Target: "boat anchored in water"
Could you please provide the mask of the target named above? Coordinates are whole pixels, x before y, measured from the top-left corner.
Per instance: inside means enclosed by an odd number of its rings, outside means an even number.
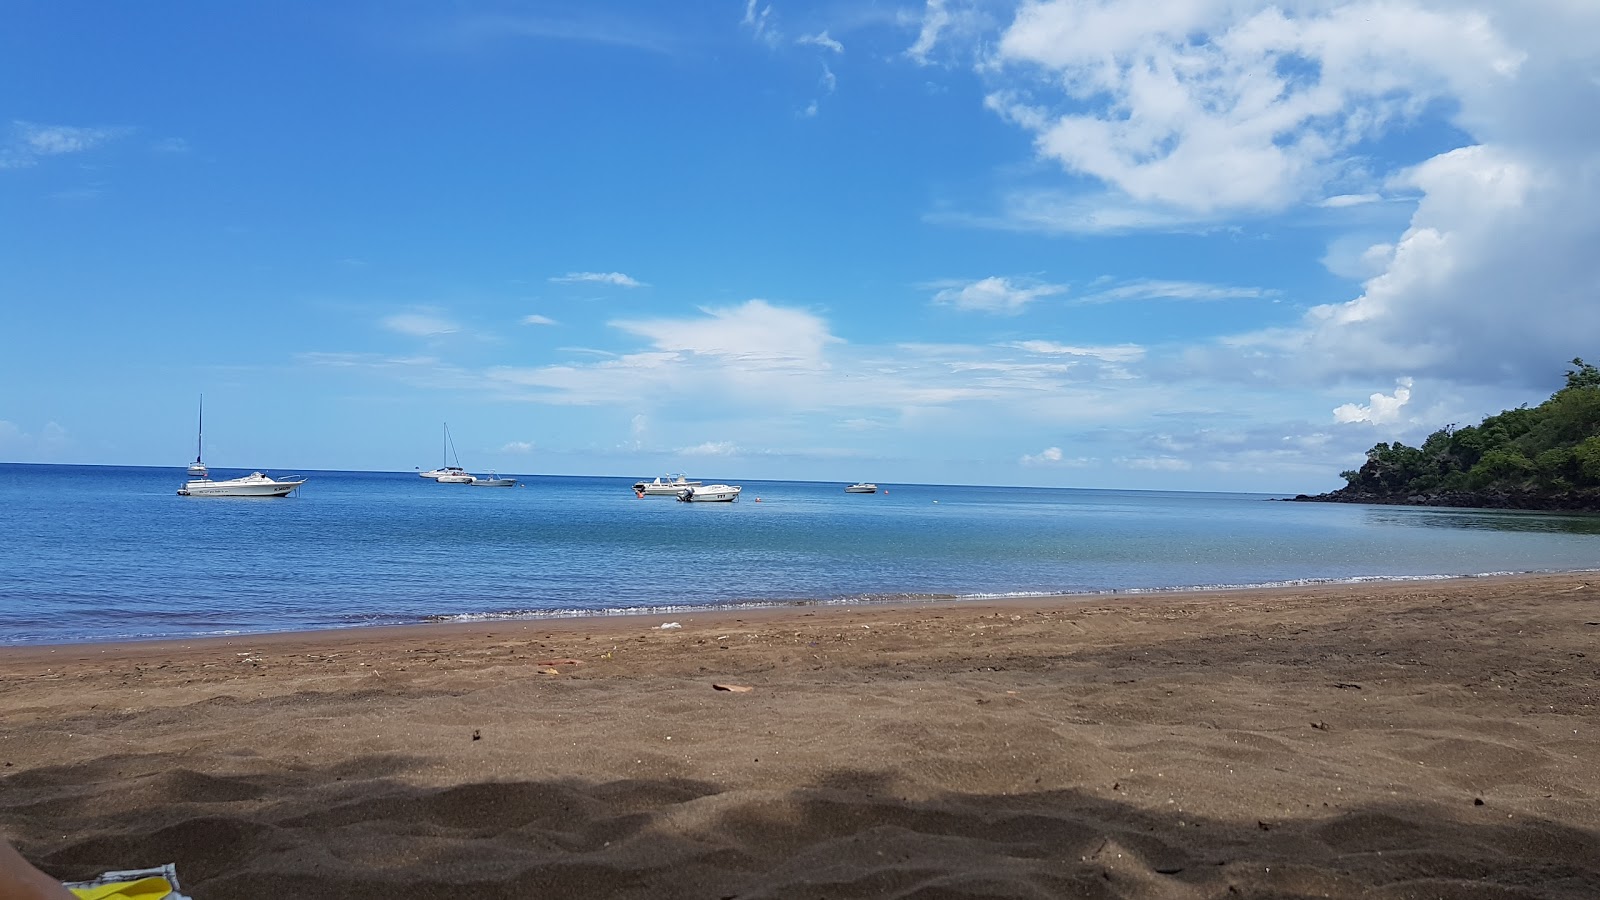
[[[295,491],[308,480],[302,476],[293,476],[283,479],[274,479],[258,471],[247,476],[224,480],[213,480],[207,477],[188,481],[176,492],[181,496],[262,497],[283,497]]]
[[[729,502],[737,500],[742,490],[742,486],[733,486],[722,484],[686,487],[679,490],[676,494],[678,500],[684,502]]]
[[[495,473],[491,472],[487,478],[481,477],[474,477],[470,484],[475,486],[498,487],[513,487],[517,485],[517,481],[513,478],[504,478],[500,477]]]
[[[197,435],[197,455],[195,461],[187,466],[187,474],[194,478],[206,478],[210,473],[202,460],[203,454],[203,394],[200,399]]]
[[[435,470],[419,471],[419,476],[447,484],[473,484],[476,478],[461,467],[448,428],[448,423],[444,423],[443,465]],[[455,457],[455,465],[449,464],[451,457]]]
[[[685,488],[697,488],[702,486],[702,482],[697,480],[693,481],[687,479],[684,474],[660,476],[649,482],[640,480],[633,485],[633,489],[638,496],[675,496]]]
[[[259,471],[247,476],[232,479],[214,480],[209,477],[209,470],[202,460],[203,450],[203,400],[202,396],[196,460],[187,466],[186,473],[192,477],[177,490],[178,496],[262,497],[283,497],[293,492],[306,482],[307,478],[300,476],[291,476],[285,479],[274,479]]]
[[[864,493],[869,494],[877,492],[878,488],[875,483],[869,483],[864,482],[845,486],[845,493]]]

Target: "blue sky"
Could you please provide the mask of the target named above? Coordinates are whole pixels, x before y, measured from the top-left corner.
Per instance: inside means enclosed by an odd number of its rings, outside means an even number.
[[[638,477],[676,470],[707,477],[1293,492],[1329,489],[1378,440],[1406,440],[1549,395],[1572,356],[1600,356],[1600,5],[1588,0],[1333,2],[772,3],[687,4],[289,3],[269,6],[24,2],[8,5],[0,32],[0,461],[180,465],[192,457],[196,400],[206,395],[206,460],[217,468],[409,470],[438,464],[445,421],[469,470]]]

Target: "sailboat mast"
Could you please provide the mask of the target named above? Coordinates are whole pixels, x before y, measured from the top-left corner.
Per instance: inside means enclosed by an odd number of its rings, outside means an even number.
[[[200,462],[203,456],[203,394],[200,395],[199,414],[199,418],[197,432],[197,454],[196,463]]]

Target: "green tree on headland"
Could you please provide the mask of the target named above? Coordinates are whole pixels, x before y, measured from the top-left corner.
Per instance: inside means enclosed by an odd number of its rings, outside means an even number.
[[[1347,486],[1331,493],[1303,499],[1385,503],[1600,510],[1600,370],[1576,357],[1566,375],[1566,384],[1537,408],[1524,406],[1485,418],[1479,425],[1455,428],[1452,424],[1432,433],[1418,449],[1399,443],[1380,443],[1367,452],[1367,460],[1359,469],[1342,472]]]

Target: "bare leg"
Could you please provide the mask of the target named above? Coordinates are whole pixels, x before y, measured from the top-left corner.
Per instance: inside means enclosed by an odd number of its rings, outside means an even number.
[[[73,895],[59,882],[41,872],[30,864],[7,842],[0,840],[0,900],[74,900]]]

